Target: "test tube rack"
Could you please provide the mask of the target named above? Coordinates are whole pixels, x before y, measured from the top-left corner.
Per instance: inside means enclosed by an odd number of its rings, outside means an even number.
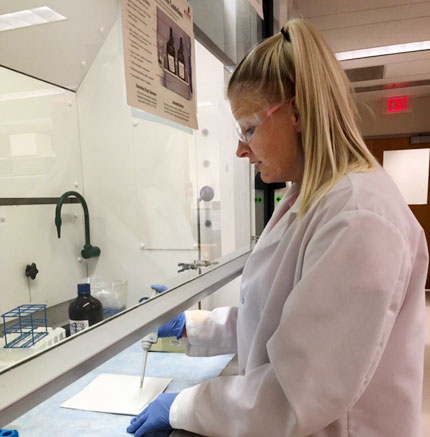
[[[25,304],[17,307],[1,315],[3,320],[4,342],[5,342],[4,348],[29,348],[48,335],[46,308],[46,304]]]

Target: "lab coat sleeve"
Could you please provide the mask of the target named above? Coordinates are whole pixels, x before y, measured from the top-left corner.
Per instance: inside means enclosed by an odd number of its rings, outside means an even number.
[[[210,356],[224,354],[237,353],[237,340],[236,329],[237,315],[238,311],[237,307],[222,307],[211,311],[198,310],[185,312],[186,320],[186,328],[187,336],[183,337],[183,341],[186,353],[190,356]]]
[[[403,300],[411,268],[411,256],[402,234],[387,219],[368,211],[354,211],[341,214],[315,233],[308,244],[304,257],[301,279],[294,288],[285,303],[279,325],[267,344],[269,362],[249,371],[243,376],[219,377],[182,391],[172,405],[170,416],[172,426],[211,436],[256,437],[267,435],[294,437],[308,436],[321,430],[344,414],[360,396],[374,373],[386,344]]]

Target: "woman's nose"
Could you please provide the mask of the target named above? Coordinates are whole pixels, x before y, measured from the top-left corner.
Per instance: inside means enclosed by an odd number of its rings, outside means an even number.
[[[245,143],[239,140],[238,142],[236,154],[238,158],[244,158],[249,157],[250,150],[248,145]]]

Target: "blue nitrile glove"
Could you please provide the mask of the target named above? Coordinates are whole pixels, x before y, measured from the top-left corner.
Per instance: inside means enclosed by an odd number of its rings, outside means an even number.
[[[151,284],[151,288],[158,294],[160,294],[168,290],[168,289],[165,285],[159,284]]]
[[[170,408],[178,393],[162,393],[153,401],[138,415],[132,419],[127,429],[127,433],[135,434],[135,437],[141,437],[152,431],[156,431],[171,430],[169,419]]]
[[[163,325],[158,329],[158,336],[161,338],[166,337],[170,337],[174,336],[179,340],[182,336],[186,322],[185,313],[180,313],[180,314]]]

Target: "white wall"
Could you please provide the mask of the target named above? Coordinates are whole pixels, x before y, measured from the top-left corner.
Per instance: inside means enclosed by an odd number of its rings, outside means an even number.
[[[367,137],[404,135],[413,133],[430,132],[430,96],[425,96],[419,97],[411,96],[408,100],[409,112],[388,114],[384,112],[386,101],[382,96],[377,99],[359,95],[358,98],[359,103],[358,106],[361,119],[360,126],[362,134]],[[405,95],[400,92],[398,95]]]
[[[75,94],[9,70],[0,68],[0,198],[58,197],[68,190],[82,191],[82,175],[77,112]],[[48,303],[52,305],[68,299],[75,293],[77,279],[86,275],[85,265],[77,260],[84,243],[84,230],[82,208],[79,204],[65,204],[63,208],[62,238],[58,240],[54,223],[55,205],[0,206],[0,314],[21,304],[30,302],[30,294],[34,303]],[[35,280],[28,280],[24,274],[26,265],[35,262],[39,272]]]
[[[92,205],[93,225],[92,233],[94,241],[99,243],[102,252],[100,258],[91,263],[89,273],[99,275],[107,280],[118,279],[127,279],[129,283],[130,302],[135,303],[150,290],[150,284],[163,282],[167,277],[176,276],[178,261],[191,262],[196,256],[191,220],[191,211],[186,209],[194,193],[190,189],[189,157],[194,154],[194,135],[169,126],[133,117],[131,109],[126,103],[121,41],[118,24],[115,24],[91,68],[78,90],[78,99],[85,193],[88,202]]]

